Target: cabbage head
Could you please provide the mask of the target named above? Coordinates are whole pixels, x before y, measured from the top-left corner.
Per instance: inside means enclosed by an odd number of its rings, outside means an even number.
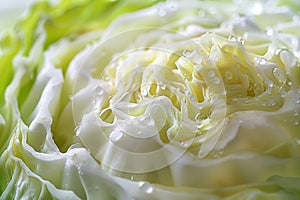
[[[114,199],[157,200],[161,199],[188,200],[295,199],[300,199],[300,2],[295,0],[169,0],[165,1],[153,0],[61,0],[57,1],[40,1],[30,4],[16,22],[8,16],[8,12],[1,12],[0,67],[0,199]]]

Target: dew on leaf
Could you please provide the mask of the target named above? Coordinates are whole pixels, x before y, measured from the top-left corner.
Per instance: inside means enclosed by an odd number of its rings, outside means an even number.
[[[142,183],[141,181],[138,185],[141,191],[145,193],[150,194],[153,192],[153,187],[150,183],[142,181]]]

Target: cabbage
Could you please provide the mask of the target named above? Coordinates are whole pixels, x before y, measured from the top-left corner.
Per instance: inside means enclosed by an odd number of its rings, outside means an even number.
[[[300,199],[300,14],[300,3],[292,0],[264,1],[209,1],[183,0],[162,2],[129,0],[106,1],[76,0],[68,1],[37,2],[31,5],[11,29],[9,23],[1,23],[5,29],[1,36],[0,49],[0,199],[209,199]]]

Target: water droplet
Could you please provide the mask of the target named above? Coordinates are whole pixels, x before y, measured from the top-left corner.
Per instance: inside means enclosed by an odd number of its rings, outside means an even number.
[[[167,2],[166,5],[166,7],[170,9],[171,10],[175,10],[173,11],[177,10],[177,4],[174,3],[176,2]]]
[[[275,35],[274,34],[274,29],[273,29],[269,27],[267,29],[266,27],[265,33],[269,36]]]
[[[215,77],[212,79],[212,82],[215,84],[219,84],[221,82],[220,79],[221,78]]]
[[[233,103],[234,102],[238,102],[238,98],[232,98]]]
[[[288,50],[284,47],[285,48],[282,48],[279,54],[279,56],[281,60],[286,67],[293,67],[297,65],[297,60],[294,54]]]
[[[147,182],[143,182],[143,181],[138,184],[138,185],[142,192],[143,191],[144,193],[151,194],[153,192],[153,188],[151,184]]]
[[[41,120],[45,123],[51,123],[51,119],[48,117],[42,117]]]
[[[161,126],[165,124],[165,120],[162,118],[158,120],[158,121]]]
[[[211,117],[212,111],[213,110],[209,110],[207,111],[201,111],[195,115],[195,119],[196,123],[201,123],[204,121],[202,120],[207,120],[210,115]]]
[[[293,84],[290,80],[287,84],[290,86],[294,85]]]
[[[196,123],[197,122],[201,122],[199,121],[203,120],[203,114],[201,113],[197,113],[195,116]]]
[[[40,145],[40,149],[43,153],[45,146],[45,144],[41,144],[43,145]],[[37,165],[37,167],[38,167],[38,166]]]
[[[272,98],[270,98],[268,104],[269,107],[275,106],[276,105],[276,101]]]
[[[116,142],[116,141],[120,140],[123,135],[123,133],[119,130],[115,130],[110,134],[109,138],[112,142]]]
[[[158,14],[161,18],[162,17],[166,16],[167,13],[165,9],[163,8],[162,8],[158,10]]]
[[[264,58],[262,58],[258,57],[257,60],[257,64],[261,65],[265,65],[267,62],[268,61]]]
[[[236,42],[236,38],[232,35],[229,35],[231,36],[228,36],[228,41],[232,42]]]
[[[20,144],[20,141],[18,137],[15,138],[15,143],[16,145]]]
[[[286,75],[282,70],[283,69],[281,69],[277,67],[275,67],[272,72],[273,72],[274,77],[277,78],[278,81],[281,82],[285,82],[287,78]]]
[[[264,91],[263,85],[260,83],[254,83],[253,88],[253,92],[254,90],[255,95],[259,95],[260,94]]]
[[[213,153],[213,157],[216,158],[220,158],[223,154],[224,153],[223,149],[217,149],[219,150],[215,150],[211,153]]]
[[[93,92],[97,95],[102,95],[103,93],[104,92],[102,87],[98,85],[93,89]]]
[[[267,93],[269,95],[273,94],[272,93],[272,89],[273,85],[272,85],[268,88]]]
[[[80,133],[82,131],[80,130],[80,126],[76,126],[74,129],[74,132],[77,137]]]
[[[181,142],[180,145],[185,148],[187,148],[191,145],[187,142]]]
[[[299,113],[296,111],[294,111],[294,115],[295,117],[299,116]]]
[[[183,50],[182,54],[184,54],[182,55],[188,58],[192,57],[194,53],[193,51],[191,52],[187,50]]]
[[[286,97],[287,93],[286,91],[281,91],[281,97]]]
[[[220,156],[224,154],[224,152],[221,148],[219,151],[219,154]]]
[[[214,77],[215,76],[215,72],[211,70],[209,71],[208,72],[208,76],[210,77]]]
[[[296,126],[300,123],[299,122],[297,119],[294,118],[290,120],[291,123]]]
[[[237,39],[239,43],[240,41],[240,44],[244,45],[245,43],[244,39],[242,37],[238,37]]]
[[[226,80],[232,80],[233,76],[232,72],[228,71],[227,72],[226,70],[225,75]]]
[[[138,93],[137,98],[138,102],[142,101],[143,100],[143,96],[139,94]]]
[[[77,165],[76,167],[79,175],[82,176],[83,174],[83,172],[80,165]]]
[[[148,92],[145,88],[143,91],[142,89],[142,95],[143,97],[147,97],[148,96]]]
[[[194,96],[192,94],[190,97],[190,101],[193,102],[197,101],[196,100]]]
[[[298,99],[297,99],[296,103],[299,104],[300,102],[300,98]]]
[[[166,89],[166,85],[164,84],[160,84],[161,89],[164,90]]]
[[[193,57],[192,61],[196,64],[198,64],[198,65],[202,63],[202,57],[199,55],[197,55]]]
[[[152,119],[150,116],[147,116],[141,119],[141,123],[144,125],[149,125],[151,123]]]

